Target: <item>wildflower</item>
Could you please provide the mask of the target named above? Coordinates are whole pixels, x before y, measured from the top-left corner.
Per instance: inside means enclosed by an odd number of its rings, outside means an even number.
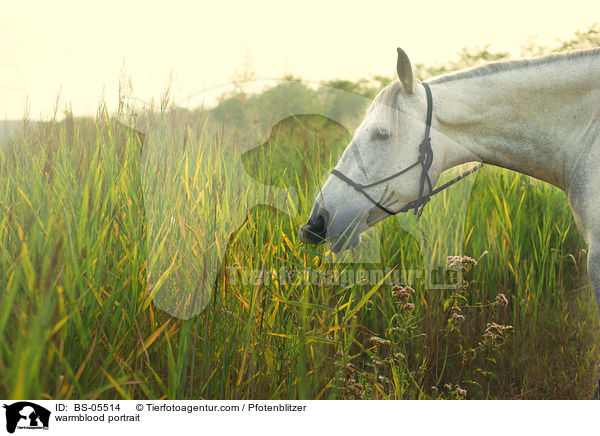
[[[378,378],[379,381],[383,383],[388,383],[391,381],[388,378],[381,375],[379,375]]]
[[[380,361],[376,359],[374,359],[373,358],[372,363],[374,366],[378,366],[378,367],[383,365],[384,364]]]
[[[485,332],[488,333],[498,333],[511,332],[515,329],[512,326],[508,325],[503,325],[492,322],[487,324]]]
[[[403,301],[404,300],[408,299],[415,291],[410,287],[404,287],[396,285],[392,288],[392,295],[395,299]]]
[[[471,269],[472,267],[477,265],[477,261],[472,258],[468,256],[447,256],[448,269],[461,270],[465,272]]]
[[[508,304],[508,300],[504,294],[502,293],[500,294],[498,294],[496,298],[496,301],[502,305],[507,306]]]
[[[363,388],[362,384],[355,382],[357,381],[353,378],[346,380],[346,388],[349,393],[353,395],[357,398],[361,398],[362,396],[361,392]]]
[[[394,357],[396,357],[398,359],[405,359],[405,356],[400,352],[396,353],[395,352]]]
[[[370,343],[377,345],[384,345],[389,343],[389,341],[375,336],[372,336],[369,340]]]
[[[446,383],[443,387],[449,391],[453,391],[457,393],[460,397],[466,397],[467,393],[466,389],[461,388],[458,384],[453,385],[449,383]]]
[[[415,306],[413,303],[405,303],[404,308],[407,310],[413,310]]]
[[[453,319],[459,321],[465,321],[465,316],[457,313],[453,313],[451,317]]]
[[[484,340],[487,340],[493,343],[499,342],[503,340],[506,333],[512,332],[514,329],[511,325],[503,325],[492,322],[487,324],[485,331],[483,335]]]

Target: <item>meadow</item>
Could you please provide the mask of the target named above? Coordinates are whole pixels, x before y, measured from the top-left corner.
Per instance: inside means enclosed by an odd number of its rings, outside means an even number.
[[[119,115],[100,107],[96,119],[67,118],[24,127],[0,153],[0,397],[14,399],[505,399],[591,398],[600,372],[598,316],[586,275],[586,246],[578,232],[564,194],[552,186],[506,170],[485,166],[474,180],[458,245],[462,251],[438,254],[464,276],[461,287],[434,291],[418,280],[408,286],[382,280],[353,283],[312,283],[299,277],[245,280],[242,271],[278,271],[285,267],[325,278],[330,270],[354,272],[374,267],[384,271],[423,269],[422,245],[394,219],[378,224],[381,257],[376,266],[326,261],[326,247],[305,247],[296,234],[309,213],[316,190],[350,138],[347,132],[321,118],[295,119],[259,150],[242,154],[242,166],[233,172],[228,169],[249,113],[235,112],[234,99],[254,109],[265,102],[255,96],[233,95],[212,112],[185,111],[164,104],[158,112],[144,115],[161,119],[160,148],[146,156],[143,148],[156,139],[118,124]],[[275,186],[295,199],[285,211],[266,205],[242,209],[240,204],[255,204],[255,184],[238,183],[241,172],[265,186]],[[430,226],[444,226],[453,212],[454,186],[427,205],[422,220]],[[225,220],[235,227],[223,245],[213,243]],[[364,83],[337,82],[340,86],[369,95],[374,91]],[[312,93],[299,93],[296,81],[279,90],[303,97],[310,104]],[[598,30],[576,36],[578,42],[597,44]],[[463,60],[502,58],[482,50],[475,56],[464,52]],[[422,76],[464,65],[422,67]],[[199,302],[183,291],[203,284]]]

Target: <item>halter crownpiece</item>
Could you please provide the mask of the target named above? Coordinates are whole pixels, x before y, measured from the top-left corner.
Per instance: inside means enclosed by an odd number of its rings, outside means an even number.
[[[385,212],[389,215],[394,215],[414,209],[414,213],[419,217],[421,216],[424,206],[428,203],[431,197],[445,189],[481,168],[484,164],[480,163],[436,189],[433,188],[428,172],[433,162],[433,151],[431,147],[431,142],[430,133],[432,120],[433,102],[431,91],[428,83],[422,83],[425,89],[427,98],[427,109],[425,133],[424,138],[419,147],[419,157],[416,162],[400,171],[378,181],[367,184],[360,184],[355,182],[336,169],[332,169],[331,173],[351,186],[377,207]],[[409,203],[397,211],[392,211],[370,196],[365,190],[369,188],[386,182],[402,175],[419,165],[422,167],[419,185],[419,193],[417,199]],[[428,186],[428,193],[425,195],[425,182]]]

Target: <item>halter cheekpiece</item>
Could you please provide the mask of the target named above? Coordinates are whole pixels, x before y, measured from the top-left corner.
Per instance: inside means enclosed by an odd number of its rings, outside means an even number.
[[[425,89],[427,98],[427,107],[426,124],[424,138],[419,147],[419,157],[416,162],[400,171],[382,179],[368,184],[360,184],[355,182],[334,168],[331,173],[339,178],[351,186],[377,207],[385,212],[389,215],[395,215],[413,209],[415,214],[419,217],[422,213],[424,207],[429,201],[431,197],[481,168],[484,164],[480,163],[462,174],[439,187],[434,190],[428,173],[433,161],[433,151],[431,147],[431,140],[430,135],[433,107],[433,101],[430,86],[426,83],[422,83]],[[419,193],[417,199],[409,203],[402,208],[396,211],[392,211],[370,196],[365,190],[369,188],[386,182],[406,173],[419,165],[421,166],[421,174],[419,184]],[[425,183],[428,187],[428,192],[425,194]]]

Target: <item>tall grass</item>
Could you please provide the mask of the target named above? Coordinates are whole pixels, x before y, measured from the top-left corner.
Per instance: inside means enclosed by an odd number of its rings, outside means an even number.
[[[239,211],[237,205],[254,203],[254,187],[233,182],[240,174],[228,172],[227,163],[235,147],[235,138],[182,124],[190,121],[172,117],[160,140],[164,146],[149,161],[141,158],[139,137],[103,116],[94,120],[70,120],[27,129],[0,156],[0,397],[64,399],[163,398],[191,399],[466,398],[586,398],[591,395],[598,371],[597,317],[585,273],[586,252],[563,194],[550,186],[498,168],[485,167],[477,177],[469,203],[460,254],[474,258],[457,261],[465,279],[461,288],[443,291],[429,290],[420,282],[412,284],[414,291],[382,280],[375,284],[311,284],[301,278],[286,280],[266,275],[283,267],[325,276],[332,270],[359,270],[366,266],[324,262],[324,247],[307,247],[299,242],[296,230],[308,215],[316,188],[344,144],[324,148],[318,138],[285,150],[290,161],[302,162],[291,177],[283,164],[276,171],[264,158],[248,155],[243,166],[256,180],[276,184],[298,199],[287,214],[267,205]],[[396,220],[379,223],[382,251],[379,268],[416,270],[424,266],[419,244]],[[219,269],[210,291],[201,294],[203,311],[186,295],[168,293],[202,283],[209,268]],[[423,221],[448,220],[454,187],[427,206]],[[225,246],[206,245],[210,232],[218,231],[220,219],[237,223]],[[250,283],[244,283],[244,270],[266,271]],[[174,305],[191,309],[181,317],[171,316]],[[306,161],[307,149],[320,151]],[[186,132],[185,139],[176,136],[175,131]]]

